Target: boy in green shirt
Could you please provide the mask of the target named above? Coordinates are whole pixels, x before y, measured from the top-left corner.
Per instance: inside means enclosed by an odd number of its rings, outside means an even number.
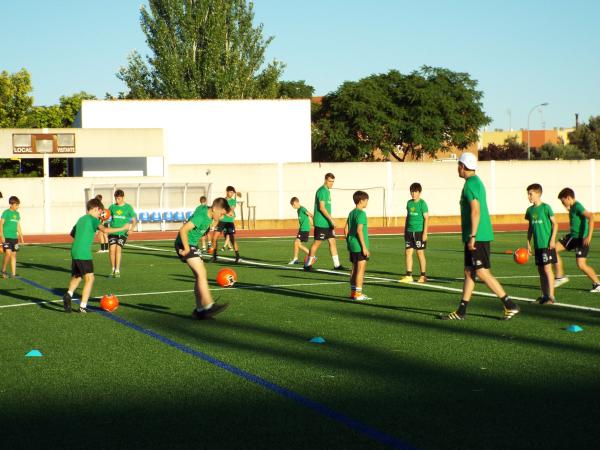
[[[465,180],[460,201],[462,237],[464,248],[464,279],[462,293],[462,299],[457,310],[451,313],[439,317],[443,320],[464,320],[475,286],[475,278],[478,277],[501,301],[504,307],[503,320],[509,320],[520,312],[519,308],[506,294],[503,288],[491,272],[490,249],[490,243],[494,238],[490,215],[487,206],[486,192],[482,180],[476,175],[477,165],[477,159],[474,154],[466,152],[461,155],[458,164],[458,175]]]
[[[315,195],[314,216],[314,241],[305,260],[304,267],[305,272],[313,270],[313,265],[317,259],[316,253],[323,241],[327,240],[334,266],[334,270],[345,270],[340,262],[336,244],[335,227],[335,223],[331,215],[331,193],[330,191],[333,186],[336,177],[331,173],[325,174],[325,182],[317,191]]]
[[[204,211],[205,213],[208,209],[207,200],[207,196],[201,196],[199,199],[200,204],[197,206],[193,214],[193,215]],[[206,231],[206,232],[201,238],[201,246],[202,252],[206,252],[207,250],[207,236],[210,232],[210,229]],[[210,248],[210,241],[208,241],[209,246]]]
[[[73,295],[83,277],[84,283],[81,298],[79,312],[83,313],[87,313],[87,305],[91,292],[94,281],[94,273],[92,253],[91,249],[96,231],[108,233],[114,233],[119,232],[128,228],[129,224],[126,224],[119,228],[107,228],[101,224],[100,215],[103,209],[102,203],[96,198],[88,201],[86,206],[87,214],[79,218],[71,233],[74,239],[71,250],[72,263],[71,268],[71,280],[67,292],[63,297],[63,304],[65,312],[70,313]]]
[[[24,244],[24,239],[21,228],[20,221],[20,214],[18,210],[20,206],[20,200],[15,196],[9,197],[9,208],[4,211],[0,219],[0,240],[4,254],[2,269],[2,274],[3,278],[9,277],[6,271],[9,261],[11,266],[11,274],[12,278],[16,277],[16,267],[17,253],[19,249],[18,239],[20,238],[22,244]]]
[[[353,195],[353,200],[356,206],[350,213],[344,228],[352,269],[350,281],[351,287],[351,291],[350,298],[357,301],[362,301],[371,300],[363,292],[363,284],[366,267],[367,262],[370,256],[369,248],[368,225],[367,215],[364,210],[368,204],[369,197],[367,193],[363,191],[356,191]]]
[[[213,201],[211,208],[197,210],[180,229],[174,244],[175,250],[181,261],[187,264],[193,272],[195,279],[195,285],[194,289],[196,306],[191,314],[198,319],[209,319],[221,312],[228,306],[227,304],[217,305],[213,300],[209,288],[205,266],[201,258],[201,252],[198,248],[200,239],[207,231],[221,220],[224,214],[230,213],[230,206],[225,198],[218,198]]]
[[[297,197],[293,197],[290,201],[292,207],[297,210],[299,226],[299,229],[294,244],[294,255],[292,261],[290,261],[289,265],[298,264],[299,249],[308,254],[310,250],[301,244],[308,242],[310,230],[312,223],[313,214],[309,212],[306,208],[301,205]]]
[[[111,216],[111,227],[117,228],[121,228],[122,231],[116,232],[108,235],[109,249],[109,254],[112,267],[111,277],[120,278],[120,267],[122,259],[122,250],[128,238],[128,233],[132,231],[136,224],[136,215],[133,207],[124,201],[125,194],[122,189],[117,189],[114,194],[115,202],[109,208]],[[127,227],[123,227],[126,223]]]
[[[235,261],[236,263],[240,261],[239,248],[235,238],[235,216],[236,218],[235,210],[237,203],[236,197],[237,193],[233,186],[227,186],[226,191],[226,200],[230,209],[220,220],[213,234],[212,246],[213,250],[212,262],[217,262],[217,242],[220,235],[225,236],[225,242],[222,251],[225,251],[227,247],[231,244],[235,252]]]
[[[532,205],[526,210],[525,219],[529,221],[529,226],[527,236],[527,248],[530,255],[531,253],[531,243],[532,237],[534,242],[535,256],[535,263],[539,272],[542,296],[537,299],[540,304],[551,304],[555,302],[554,291],[554,276],[552,266],[556,262],[557,258],[555,246],[558,227],[551,206],[542,202],[541,197],[543,190],[540,184],[535,183],[527,187],[528,199]]]
[[[413,262],[413,252],[416,250],[420,268],[420,276],[417,282],[422,283],[427,282],[426,271],[426,264],[425,251],[427,242],[428,226],[428,207],[425,201],[421,197],[422,188],[420,183],[412,183],[409,188],[412,199],[408,201],[406,206],[407,212],[405,223],[405,230],[404,234],[405,240],[405,249],[406,275],[399,282],[413,282],[412,272]]]
[[[585,209],[582,204],[575,199],[575,194],[573,190],[569,188],[565,188],[559,192],[558,197],[563,205],[569,212],[570,232],[556,243],[556,249],[557,253],[555,286],[557,287],[569,281],[569,279],[565,276],[561,257],[557,254],[565,250],[570,251],[575,251],[577,265],[580,270],[589,277],[593,284],[590,292],[595,293],[600,292],[600,283],[597,275],[593,268],[587,264],[587,258],[594,228],[594,218],[593,214]]]

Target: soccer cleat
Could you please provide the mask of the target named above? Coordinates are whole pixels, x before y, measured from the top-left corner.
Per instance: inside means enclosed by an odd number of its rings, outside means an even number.
[[[599,293],[600,291],[600,284],[595,284],[590,291],[592,293]]]
[[[456,311],[448,314],[441,314],[438,316],[440,320],[464,320],[466,316],[467,315],[461,315],[456,312]]]
[[[338,266],[333,268],[333,270],[339,270],[337,271],[346,270],[344,266],[340,265]]]
[[[315,270],[312,265],[308,266],[304,266],[303,269],[304,271],[311,272]]]
[[[81,307],[79,307],[79,313],[86,314],[88,312],[87,308]]]
[[[403,277],[398,281],[401,283],[410,283],[414,282],[413,277],[407,275]]]
[[[115,271],[113,275],[115,279],[116,278],[120,278],[121,274],[120,276],[120,271]]]
[[[3,270],[2,274],[2,278],[6,278],[4,279],[8,278],[8,276],[7,272],[4,272]]]
[[[287,264],[289,265],[294,265],[298,264],[298,259],[294,259]]]
[[[545,296],[542,296],[537,298],[537,300],[540,305],[544,305],[548,304],[549,305],[554,304],[555,300],[553,298]]]
[[[205,320],[210,319],[222,312],[230,305],[226,303],[222,304],[217,304],[215,303],[209,310],[205,310],[199,311],[196,309],[193,310],[192,315],[195,318],[199,320]]]
[[[428,280],[427,276],[420,276],[417,281],[417,283],[426,283]]]
[[[70,313],[72,310],[71,305],[72,301],[72,297],[71,296],[68,292],[64,294],[63,299],[63,303],[64,311],[68,313]]]
[[[369,297],[364,294],[360,294],[353,297],[353,300],[356,301],[366,301],[371,300],[373,299]]]
[[[502,320],[509,320],[511,319],[519,313],[520,313],[520,310],[517,306],[516,309],[510,309],[504,308],[504,312]]]
[[[556,288],[565,284],[569,282],[569,278],[565,276],[559,278],[555,278],[555,282],[554,284],[555,288]]]

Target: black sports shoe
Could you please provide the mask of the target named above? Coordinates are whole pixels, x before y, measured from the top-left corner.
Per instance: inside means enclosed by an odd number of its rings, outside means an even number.
[[[312,265],[308,266],[304,266],[303,269],[305,271],[310,272],[314,271],[314,269]]]
[[[333,270],[346,270],[344,266],[340,265],[338,266],[333,268]]]
[[[195,318],[199,320],[204,320],[211,319],[218,314],[224,311],[229,305],[228,303],[220,304],[215,304],[208,310],[203,310],[199,312],[196,308],[193,310],[192,315]]]
[[[71,302],[72,304],[72,298],[71,296],[68,292],[64,294],[63,299],[63,303],[64,311],[67,313],[71,313],[72,311]]]
[[[550,305],[554,303],[554,299],[550,298],[551,297],[541,296],[543,297],[539,297],[537,300],[540,305],[546,305],[546,304]]]
[[[461,315],[456,312],[452,312],[448,314],[441,314],[437,317],[441,320],[464,320],[466,315]]]

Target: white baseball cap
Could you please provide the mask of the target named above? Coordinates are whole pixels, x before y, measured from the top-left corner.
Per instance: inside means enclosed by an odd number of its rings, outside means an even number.
[[[477,170],[477,157],[473,154],[468,152],[464,152],[459,158],[459,162],[463,164],[468,170],[473,170],[473,171]]]

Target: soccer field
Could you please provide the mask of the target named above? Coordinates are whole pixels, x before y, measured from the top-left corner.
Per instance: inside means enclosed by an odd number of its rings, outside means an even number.
[[[235,267],[239,280],[235,289],[224,289],[211,282],[215,297],[231,307],[212,321],[193,321],[193,278],[189,268],[175,257],[171,241],[133,242],[125,248],[121,279],[107,278],[110,268],[107,254],[95,254],[96,281],[93,296],[112,292],[121,299],[116,313],[63,314],[61,298],[70,276],[69,244],[25,245],[19,253],[18,279],[0,279],[0,418],[4,448],[187,448],[266,449],[467,448],[472,449],[597,448],[600,440],[600,294],[589,294],[591,283],[577,271],[573,255],[563,254],[571,282],[557,289],[558,305],[542,306],[530,302],[540,294],[534,262],[518,267],[504,251],[524,244],[524,233],[498,233],[492,248],[492,269],[510,295],[516,296],[523,313],[510,321],[501,321],[502,307],[497,298],[474,296],[466,322],[437,321],[437,314],[454,310],[460,298],[463,254],[459,235],[448,234],[431,235],[427,246],[429,285],[401,284],[396,281],[404,271],[403,239],[398,236],[372,236],[365,293],[374,299],[363,304],[350,301],[347,273],[324,272],[306,273],[298,266],[286,266],[291,256],[292,239],[239,239],[243,265],[224,262],[206,265],[211,281],[221,267]],[[332,269],[326,245],[319,250],[317,268]],[[592,248],[590,264],[600,269],[600,253]],[[564,331],[572,323],[584,328],[579,334]],[[42,351],[42,358],[24,357],[32,348]],[[314,336],[325,337],[324,345],[308,342]],[[343,261],[348,261],[344,244],[339,241]],[[476,292],[489,293],[480,283]]]

